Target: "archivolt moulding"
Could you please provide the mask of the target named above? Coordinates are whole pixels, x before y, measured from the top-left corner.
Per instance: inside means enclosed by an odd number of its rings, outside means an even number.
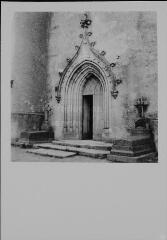
[[[81,72],[87,68],[92,69],[92,73],[93,73],[95,69],[99,74],[103,76],[105,83],[105,84],[110,91],[113,97],[116,98],[118,94],[116,87],[121,81],[116,80],[116,78],[113,73],[111,69],[113,66],[114,68],[113,63],[111,65],[104,56],[105,55],[105,51],[99,52],[94,48],[95,42],[90,42],[88,37],[92,35],[92,33],[87,31],[87,29],[91,23],[92,21],[88,19],[88,17],[86,13],[85,15],[85,19],[80,21],[81,26],[83,29],[83,34],[80,34],[80,38],[82,38],[80,46],[77,46],[76,49],[77,50],[75,54],[72,58],[67,58],[68,63],[64,70],[60,75],[60,79],[59,84],[55,87],[56,99],[58,103],[60,102],[63,90],[63,86],[64,87],[68,86],[68,81],[69,83],[73,77]]]

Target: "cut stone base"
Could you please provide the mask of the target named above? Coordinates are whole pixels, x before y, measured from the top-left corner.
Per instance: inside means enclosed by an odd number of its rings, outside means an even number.
[[[149,162],[147,163],[152,162],[157,162],[156,157],[156,153],[148,153],[143,155],[131,157],[129,156],[113,155],[111,154],[107,156],[107,160],[114,162],[130,163],[142,163],[147,162],[145,163]]]
[[[57,145],[73,147],[80,148],[95,149],[99,150],[103,150],[110,151],[112,147],[113,144],[109,143],[102,142],[102,141],[86,140],[64,140],[60,141],[52,141],[52,143]]]
[[[48,131],[44,130],[42,131],[25,131],[21,133],[20,138],[18,142],[18,144],[23,145],[30,145],[36,143],[49,142],[53,140],[54,136],[53,132]]]
[[[155,157],[156,155],[155,150],[155,146],[150,134],[146,134],[144,135],[135,135],[130,136],[126,139],[114,140],[113,142],[113,146],[110,153],[107,157],[108,160],[115,162],[155,162]]]

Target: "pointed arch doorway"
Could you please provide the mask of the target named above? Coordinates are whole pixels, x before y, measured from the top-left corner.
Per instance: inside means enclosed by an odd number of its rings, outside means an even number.
[[[103,95],[102,86],[99,80],[95,75],[91,74],[87,77],[87,78],[82,90],[82,139],[86,139],[101,140],[102,138],[102,133],[104,125],[103,112]]]
[[[108,128],[109,124],[109,93],[110,89],[105,75],[99,65],[94,62],[87,60],[85,60],[72,69],[72,72],[66,75],[62,84],[61,91],[63,97],[64,113],[64,124],[63,139],[82,139],[103,140],[102,137],[104,130]]]
[[[115,89],[114,80],[114,76],[111,69],[111,65],[105,57],[105,51],[100,52],[94,48],[96,42],[90,42],[89,37],[92,33],[86,30],[92,22],[88,18],[87,14],[85,14],[85,20],[81,20],[81,28],[83,28],[83,33],[78,36],[82,39],[80,45],[75,46],[76,51],[72,58],[67,58],[67,65],[63,71],[59,72],[60,80],[57,86],[55,86],[55,90],[57,103],[61,103],[60,112],[61,116],[59,121],[55,124],[59,127],[61,124],[60,135],[63,139],[84,139],[103,140],[108,138],[109,134],[111,115],[111,90]]]

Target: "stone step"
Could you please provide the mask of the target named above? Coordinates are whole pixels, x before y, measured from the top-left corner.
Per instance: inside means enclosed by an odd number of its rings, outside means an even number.
[[[111,143],[107,143],[99,141],[87,140],[67,140],[57,141],[55,140],[51,142],[54,144],[64,146],[69,146],[79,148],[95,149],[98,150],[107,150],[105,151],[111,150],[113,144]]]
[[[132,146],[123,146],[125,145],[121,146],[117,145],[113,146],[112,150],[114,151],[115,150],[121,150],[119,149],[126,151],[132,151],[134,152],[143,150],[147,149],[151,149],[153,152],[154,148],[153,144],[149,143],[151,144],[147,144]]]
[[[62,151],[50,149],[38,148],[39,149],[35,149],[27,150],[26,152],[35,154],[43,156],[46,156],[58,158],[65,158],[75,156],[76,154],[77,153],[73,152]]]
[[[63,151],[71,152],[75,152],[75,153],[80,155],[85,156],[96,158],[106,158],[107,156],[110,152],[110,151],[103,150],[91,149],[86,148],[82,147],[82,148],[70,146],[65,146],[48,143],[45,143],[41,144],[35,144],[34,147],[37,148],[49,149]]]
[[[130,151],[130,150],[128,151],[120,149],[119,150],[115,149],[112,149],[110,153],[113,155],[117,155],[128,156],[136,156],[146,154],[152,152],[153,152],[152,148],[146,148],[141,150],[135,151]]]
[[[117,155],[113,155],[111,154],[107,156],[107,160],[111,161],[111,162],[128,163],[150,163],[157,162],[156,153],[154,152],[150,153],[149,153],[138,156],[129,156]]]

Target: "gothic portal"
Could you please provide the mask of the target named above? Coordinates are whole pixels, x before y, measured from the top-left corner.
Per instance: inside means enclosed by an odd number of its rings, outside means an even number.
[[[104,91],[102,85],[100,81],[94,74],[91,73],[81,81],[80,86],[76,83],[67,90],[67,96],[66,101],[64,107],[64,123],[65,125],[64,130],[64,134],[65,138],[72,137],[79,139],[87,139],[102,140],[102,133],[104,126]]]
[[[13,113],[12,128],[12,136],[17,139],[22,131],[33,130],[32,135],[26,132],[24,136],[38,136],[40,142],[44,131],[47,141],[54,135],[54,140],[64,142],[87,144],[100,144],[96,142],[86,140],[98,140],[102,145],[105,141],[113,144],[108,160],[123,162],[140,162],[147,158],[146,154],[151,154],[154,150],[154,138],[157,148],[157,128],[158,124],[157,113],[157,88],[158,84],[157,57],[157,21],[156,12],[96,12],[80,13],[64,12],[16,14],[17,18],[16,45],[18,50],[14,54],[12,79],[18,80],[12,86],[12,108]],[[67,139],[74,139],[77,141],[62,141]],[[45,114],[45,121],[42,123]]]
[[[61,111],[57,110],[57,115],[61,115],[59,120],[56,119],[55,135],[59,141],[59,139],[80,139],[104,141],[113,143],[113,148],[109,158],[120,161],[126,161],[127,156],[131,156],[128,161],[138,161],[135,156],[141,156],[137,159],[141,160],[147,152],[149,155],[154,149],[153,141],[152,140],[150,130],[143,126],[136,127],[138,123],[143,121],[143,118],[134,111],[134,107],[138,106],[133,102],[138,93],[135,92],[137,87],[139,87],[139,81],[135,80],[136,67],[134,68],[131,80],[129,80],[130,76],[125,66],[121,71],[127,74],[127,78],[120,79],[114,71],[115,65],[118,69],[120,56],[116,56],[118,61],[111,63],[105,58],[105,51],[98,52],[94,47],[96,42],[90,42],[90,37],[93,33],[89,31],[89,25],[91,25],[91,21],[86,14],[84,20],[81,20],[81,27],[84,33],[80,34],[81,42],[79,46],[75,46],[76,51],[73,57],[67,59],[67,64],[63,71],[59,73],[60,79],[55,89],[57,102],[57,109],[61,109]],[[140,106],[140,103],[148,105],[145,101],[146,98],[139,98],[137,102]],[[131,65],[131,62],[129,62],[129,69]],[[135,89],[133,84],[135,84]]]
[[[83,34],[80,36],[82,39],[80,46],[76,46],[77,50],[75,54],[71,59],[67,59],[68,64],[67,65],[63,72],[59,73],[61,77],[58,85],[55,89],[57,102],[63,106],[63,134],[62,138],[69,139],[85,139],[102,140],[103,133],[109,128],[110,105],[111,99],[111,94],[112,90],[117,91],[114,89],[115,85],[113,83],[114,77],[111,68],[110,63],[104,58],[104,53],[99,53],[94,47],[94,43],[89,42],[89,37],[92,33],[87,31],[87,26],[86,28],[84,24],[80,26],[83,27]]]
[[[108,105],[109,103],[109,92],[104,78],[100,71],[101,70],[97,68],[96,64],[89,61],[83,61],[77,69],[69,80],[68,87],[67,82],[63,88],[62,93],[64,97],[64,138],[87,139],[102,140],[102,135],[103,129],[108,127],[109,121]],[[63,92],[64,88],[64,94]]]

